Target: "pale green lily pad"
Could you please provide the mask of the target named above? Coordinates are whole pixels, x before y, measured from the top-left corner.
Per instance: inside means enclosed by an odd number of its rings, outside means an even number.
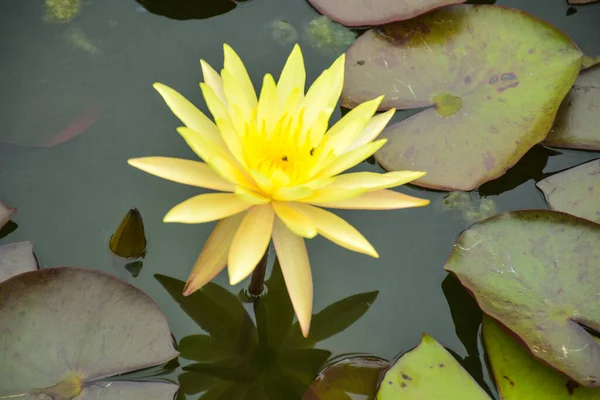
[[[600,65],[596,65],[581,72],[575,83],[559,109],[554,125],[544,142],[545,145],[566,148],[594,150],[600,150],[600,127],[598,123],[598,116],[600,112]]]
[[[16,212],[16,208],[11,208],[0,202],[0,228],[1,228],[11,219],[12,215]]]
[[[445,196],[441,201],[440,207],[442,211],[459,211],[464,219],[467,221],[474,222],[491,216],[496,214],[496,202],[490,198],[483,196],[475,192],[468,192],[454,191]]]
[[[381,95],[386,95],[380,108],[428,108],[386,128],[380,137],[390,140],[374,157],[387,170],[420,170],[428,173],[413,184],[434,189],[468,191],[502,175],[532,147],[546,137],[561,102],[577,77],[582,61],[582,54],[569,38],[550,25],[522,11],[493,5],[453,5],[410,20],[391,24],[366,32],[348,49],[342,104],[350,108]]]
[[[177,387],[169,383],[141,382],[114,383],[107,379],[113,376],[165,363],[178,355],[173,345],[166,318],[150,298],[134,287],[114,277],[98,271],[68,267],[44,269],[20,274],[0,283],[0,393],[0,397],[17,397],[27,399],[38,399],[42,396],[49,396],[55,400],[90,399],[110,394],[123,400],[133,400],[148,398],[170,400]],[[98,388],[99,384],[107,389],[103,394]],[[116,390],[120,386],[124,391]]]
[[[531,210],[504,213],[477,223],[460,235],[444,268],[455,274],[466,288],[472,292],[483,312],[496,319],[521,338],[535,356],[566,375],[583,386],[600,387],[600,346],[582,326],[600,331],[600,296],[598,290],[600,275],[600,225],[568,214],[544,210]]]
[[[374,400],[376,395],[378,382],[380,376],[389,366],[389,362],[380,358],[367,356],[357,356],[355,357],[345,358],[332,364],[320,372],[302,398],[302,400],[349,400],[358,396],[367,400]]]
[[[484,317],[483,328],[483,335],[487,352],[498,389],[503,400],[600,400],[600,390],[583,387],[579,387],[567,378],[535,359],[523,346],[516,342],[502,326],[489,317]]]
[[[599,223],[600,223],[600,158],[551,176],[537,183],[537,187],[544,193],[547,202],[552,209],[564,212]]]
[[[26,272],[37,270],[38,267],[37,262],[33,253],[33,243],[29,241],[24,242],[18,242],[0,246],[0,283],[16,275]]]
[[[393,400],[454,399],[489,400],[490,398],[486,393],[462,367],[446,349],[431,337],[425,334],[419,346],[403,355],[382,378],[376,400]]]

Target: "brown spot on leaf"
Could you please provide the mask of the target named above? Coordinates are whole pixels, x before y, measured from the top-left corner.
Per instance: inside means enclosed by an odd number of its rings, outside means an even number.
[[[492,169],[494,169],[493,168],[495,164],[495,159],[492,154],[489,151],[485,154],[483,162],[485,167],[488,171]]]
[[[406,158],[410,158],[414,155],[415,151],[415,149],[414,145],[412,145],[405,151],[404,156]]]
[[[491,126],[490,128],[490,132],[493,134],[497,134],[499,133],[498,129],[494,126]]]
[[[509,377],[505,375],[505,376],[502,377],[507,380],[508,380],[509,384],[513,387],[515,386],[514,380],[513,382]]]
[[[531,54],[532,54],[536,51],[533,49],[529,49],[528,53]]]
[[[472,79],[470,76],[466,76],[464,80],[465,83],[471,83]]]
[[[365,64],[365,60],[359,60],[358,59],[357,64],[362,66],[363,65]]]
[[[574,393],[575,389],[579,387],[580,386],[577,382],[570,380],[565,384],[567,390],[569,394],[569,396],[572,396]]]
[[[409,376],[403,373],[401,374],[403,378],[403,379],[407,380],[411,380],[413,379]]]
[[[430,30],[427,25],[421,22],[420,24],[419,22],[419,27],[420,31],[424,34],[426,34],[430,33]]]
[[[446,366],[442,363],[441,362],[438,366],[441,368],[444,368]]]
[[[407,386],[405,382],[402,382],[401,385],[402,388],[405,388]]]
[[[498,80],[499,79],[495,76],[493,76],[488,82],[489,84],[493,84],[497,82]]]
[[[561,287],[558,291],[559,296],[560,295],[564,293],[562,288]]]
[[[502,80],[513,80],[517,79],[517,78],[515,74],[511,72],[512,73],[506,73],[502,74],[501,79]]]

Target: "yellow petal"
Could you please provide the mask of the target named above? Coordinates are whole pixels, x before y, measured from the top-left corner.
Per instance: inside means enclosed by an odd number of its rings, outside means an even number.
[[[329,120],[333,110],[331,109],[325,109],[319,113],[316,118],[308,129],[307,135],[312,147],[316,147],[320,144],[322,139],[328,128]]]
[[[367,190],[360,188],[323,188],[321,189],[315,190],[313,194],[304,198],[297,200],[298,202],[314,204],[319,203],[319,204],[326,203],[343,201],[357,197],[364,193]]]
[[[235,194],[245,202],[249,204],[268,204],[271,200],[254,191],[245,189],[245,188],[237,186],[235,189]]]
[[[222,80],[221,76],[206,62],[204,60],[200,60],[204,81],[214,92],[221,101],[226,108],[228,107],[228,103],[226,98]]]
[[[258,105],[256,123],[259,131],[263,131],[263,125],[267,132],[271,132],[275,129],[276,125],[280,118],[279,103],[276,84],[272,75],[266,74],[264,77],[263,84]]]
[[[385,189],[376,191],[363,193],[362,195],[352,199],[338,202],[324,203],[323,204],[313,203],[327,208],[346,209],[384,210],[408,208],[425,206],[429,204],[429,200],[414,197],[390,190]]]
[[[300,186],[286,187],[282,187],[276,190],[273,196],[274,200],[285,201],[293,201],[311,196],[313,194],[313,190],[307,186],[302,185]]]
[[[173,89],[160,83],[155,83],[153,86],[163,98],[173,113],[188,127],[197,132],[205,138],[211,140],[220,145],[223,144],[219,131],[216,125],[197,108],[183,96]]]
[[[303,98],[305,85],[306,75],[302,53],[299,46],[296,44],[289,56],[283,69],[277,84],[277,90],[281,108],[284,109],[289,97],[291,96],[294,91],[298,94],[295,95]]]
[[[233,157],[229,151],[218,146],[212,142],[204,139],[200,134],[188,128],[180,127],[177,130],[193,151],[209,165],[220,176],[224,179],[230,182],[247,187],[252,188],[257,187],[247,175],[236,159]]]
[[[369,143],[350,152],[348,152],[340,156],[323,168],[314,175],[314,178],[320,178],[334,176],[348,169],[353,167],[372,155],[382,147],[386,143],[387,139],[381,139],[377,141]]]
[[[270,179],[263,174],[259,171],[254,169],[250,171],[250,174],[252,178],[253,178],[257,185],[260,190],[265,193],[270,194],[274,191],[274,186]]]
[[[268,247],[273,229],[274,213],[270,204],[253,207],[246,215],[240,225],[233,239],[229,253],[228,266],[229,277],[231,285],[235,285],[247,277],[255,268],[263,256]]]
[[[425,172],[411,171],[395,171],[383,174],[368,172],[350,173],[336,176],[331,184],[325,188],[342,188],[346,189],[361,188],[367,191],[371,191],[385,189],[402,185],[417,179],[425,175]]]
[[[206,164],[201,162],[176,158],[162,157],[144,157],[142,158],[134,158],[128,160],[128,164],[141,170],[159,177],[180,183],[195,186],[221,191],[232,192],[235,186],[230,182],[222,178]]]
[[[350,224],[338,216],[325,210],[305,204],[299,204],[295,206],[301,213],[303,213],[316,223],[318,233],[335,243],[350,250],[369,255],[378,259],[379,256],[377,252],[364,236]]]
[[[287,203],[274,201],[272,204],[274,210],[277,215],[294,234],[302,237],[313,238],[318,234],[314,222]]]
[[[240,224],[246,213],[240,213],[220,220],[216,225],[205,243],[201,253],[196,262],[192,270],[184,289],[184,296],[188,296],[205,285],[215,277],[223,270],[227,263],[228,255],[231,243]]]
[[[386,126],[395,113],[396,109],[391,109],[376,116],[375,115],[354,141],[348,147],[345,151],[347,152],[351,151],[368,143],[376,139]]]
[[[233,105],[237,105],[241,112],[242,121],[238,121],[234,118],[236,125],[238,129],[237,122],[243,123],[249,122],[251,118],[256,102],[250,104],[250,100],[245,94],[242,87],[230,71],[224,68],[221,72],[225,94],[229,105],[229,109],[230,115]],[[238,133],[243,133],[239,128]]]
[[[330,71],[331,75],[331,85],[329,93],[327,93],[327,107],[335,108],[341,94],[343,86],[344,79],[345,61],[345,53],[341,53],[343,54],[336,60],[328,70]]]
[[[325,70],[321,74],[314,82],[308,90],[301,106],[304,110],[303,117],[301,123],[302,131],[304,135],[315,121],[319,114],[326,111],[331,112],[326,116],[328,122],[330,115],[333,110],[333,107],[328,107],[329,98],[328,97],[331,90],[331,78],[329,70]],[[292,130],[296,128],[296,126],[292,126]]]
[[[252,108],[256,107],[257,103],[257,97],[253,85],[242,61],[235,51],[228,45],[224,43],[224,69],[231,73],[235,78],[239,84],[246,101],[250,106]]]
[[[349,112],[335,124],[329,130],[326,135],[328,141],[325,145],[327,149],[332,149],[334,154],[339,155],[345,152],[348,147],[358,136],[364,129],[372,118],[384,96],[381,96],[373,100],[365,102],[361,104]]]
[[[212,193],[199,195],[186,200],[172,208],[165,216],[163,222],[177,222],[191,224],[208,222],[231,216],[247,209],[252,205],[245,202],[234,194],[226,193]]]
[[[290,231],[283,222],[276,218],[274,223],[273,236],[273,241],[290,298],[304,337],[307,337],[309,333],[312,314],[313,292],[313,286],[310,266],[304,240]]]

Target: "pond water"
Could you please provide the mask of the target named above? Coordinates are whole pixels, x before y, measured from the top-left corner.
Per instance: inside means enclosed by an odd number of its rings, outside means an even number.
[[[337,42],[306,34],[312,20],[321,16],[304,0],[255,0],[242,2],[225,14],[230,3],[215,1],[195,8],[196,15],[208,18],[184,20],[190,10],[183,9],[184,1],[155,0],[149,3],[178,20],[151,13],[135,0],[86,1],[70,23],[49,22],[42,1],[23,0],[4,3],[0,19],[4,35],[0,65],[1,86],[0,121],[0,200],[19,209],[14,218],[19,227],[0,243],[33,240],[40,267],[75,266],[97,269],[116,275],[143,290],[154,299],[167,316],[176,340],[203,332],[154,276],[159,273],[184,282],[214,224],[188,225],[162,223],[163,215],[174,205],[198,193],[198,189],[162,180],[127,166],[127,158],[157,155],[194,159],[194,155],[174,129],[180,125],[151,85],[159,81],[176,89],[206,112],[198,83],[202,79],[199,61],[201,57],[217,68],[222,65],[222,43],[228,43],[241,55],[256,88],[260,86],[264,72],[278,74],[296,38],[304,52],[309,83],[340,54],[349,33],[341,30]],[[380,252],[379,260],[345,250],[320,237],[307,242],[313,272],[315,313],[342,299],[361,293],[379,291],[367,312],[347,329],[317,344],[331,353],[331,358],[350,353],[370,354],[390,360],[417,345],[424,331],[462,358],[470,356],[464,364],[472,375],[491,386],[477,341],[480,315],[464,289],[442,269],[459,233],[485,213],[548,207],[534,183],[545,175],[599,157],[597,152],[553,150],[537,146],[503,177],[481,187],[479,194],[444,201],[447,194],[404,185],[399,191],[432,200],[428,207],[391,211],[340,211],[340,215],[362,232]],[[587,55],[600,56],[600,4],[578,7],[575,14],[563,0],[508,0],[495,3],[522,9],[550,22],[571,37]],[[140,275],[134,278],[108,250],[108,240],[128,210],[134,207],[141,211],[148,240],[148,249]],[[26,147],[50,143],[58,135],[89,126],[87,131],[54,147]],[[212,281],[237,295],[250,280],[231,288],[225,272]],[[382,172],[382,167],[365,162],[354,170]],[[164,376],[176,380],[181,368]],[[395,121],[408,114],[398,112]],[[181,358],[181,366],[191,363]]]

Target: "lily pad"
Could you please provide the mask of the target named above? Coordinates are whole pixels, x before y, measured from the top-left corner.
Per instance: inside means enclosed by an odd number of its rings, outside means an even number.
[[[485,392],[461,366],[447,350],[431,337],[425,334],[419,346],[403,355],[384,376],[381,382],[377,396],[377,400],[394,400],[401,399],[410,400],[433,399],[454,399],[489,400],[490,398]]]
[[[169,18],[178,20],[205,19],[224,14],[236,8],[237,4],[246,0],[213,0],[209,1],[201,0],[136,0],[142,7],[151,13],[164,16]]]
[[[148,296],[134,287],[114,277],[98,271],[67,267],[61,267],[23,273],[5,281],[0,286],[0,396],[33,399],[47,396],[55,400],[92,399],[99,395],[130,400],[146,398],[150,392],[155,399],[171,400],[176,387],[170,383],[136,382],[110,382],[109,377],[165,363],[177,356],[165,316]],[[104,393],[99,387],[111,390]]]
[[[452,4],[462,3],[467,0],[352,0],[309,0],[312,6],[316,8],[320,13],[327,16],[338,23],[348,26],[357,26],[380,25],[396,21],[406,20],[425,13],[434,9]]]
[[[380,358],[367,356],[358,356],[343,359],[334,363],[323,370],[317,377],[304,395],[302,400],[348,400],[358,396],[367,400],[374,400],[377,390],[377,385],[383,372],[389,367],[389,362]]]
[[[498,320],[520,338],[534,355],[580,384],[589,387],[600,387],[600,346],[585,329],[600,330],[600,297],[598,293],[598,280],[600,276],[600,225],[568,214],[544,210],[531,210],[504,213],[477,223],[460,235],[444,268],[455,274],[464,286],[472,292],[483,312]]]
[[[595,58],[589,56],[585,56],[584,54],[582,66],[582,70],[585,69],[587,69],[595,65],[600,64],[600,56],[595,57]]]
[[[1,228],[10,220],[12,216],[17,210],[16,208],[11,208],[0,202],[0,228]]]
[[[485,316],[483,324],[483,335],[486,349],[496,384],[503,400],[562,400],[566,399],[573,400],[600,400],[600,390],[582,387],[535,359],[525,348],[515,341],[503,327],[491,318]]]
[[[600,128],[598,124],[598,115],[600,111],[600,64],[583,70],[560,107],[553,127],[544,142],[545,145],[566,148],[594,150],[600,150]]]
[[[33,253],[33,243],[29,241],[23,242],[11,243],[6,245],[0,246],[0,283],[16,275],[26,272],[37,270],[38,268],[37,262]]]
[[[568,0],[568,3],[571,4],[578,4],[576,5],[589,4],[594,3],[600,1],[598,0]]]
[[[386,128],[381,135],[389,141],[374,157],[387,170],[422,170],[428,173],[413,184],[436,189],[469,191],[504,174],[532,147],[546,137],[561,102],[577,77],[582,61],[582,54],[570,39],[553,27],[522,11],[493,5],[453,5],[416,18],[370,30],[356,40],[347,53],[346,74],[342,96],[343,105],[350,108],[380,95],[385,95],[380,109],[428,107],[422,111]]]
[[[537,183],[537,187],[544,193],[547,202],[552,209],[564,212],[599,223],[600,223],[600,158],[551,176]]]

